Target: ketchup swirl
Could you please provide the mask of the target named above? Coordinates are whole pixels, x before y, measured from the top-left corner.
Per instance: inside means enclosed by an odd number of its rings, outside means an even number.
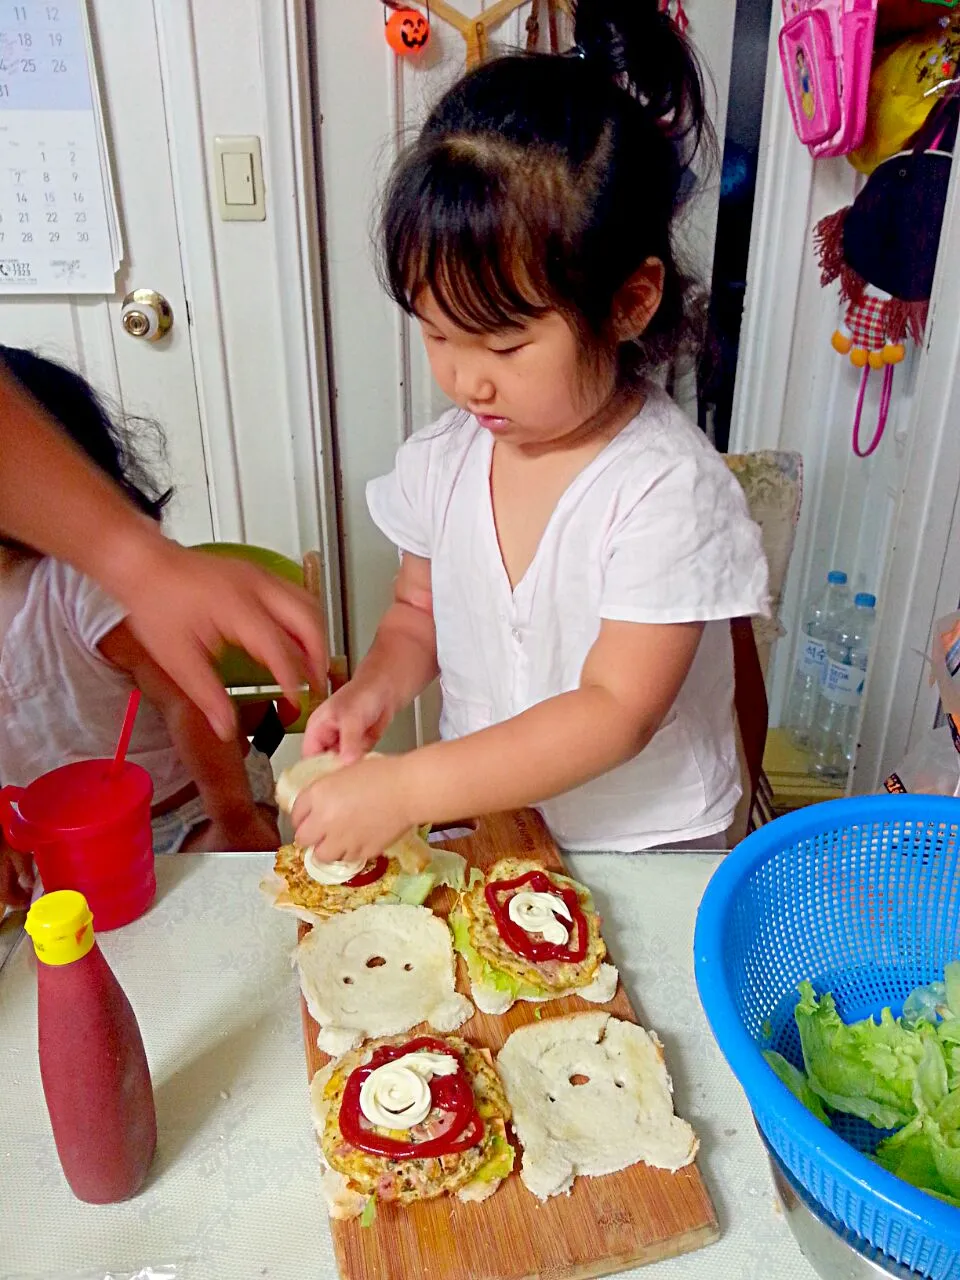
[[[381,879],[388,869],[389,861],[387,857],[381,854],[373,861],[369,863],[353,877],[344,883],[344,887],[365,887]]]
[[[345,1140],[355,1147],[371,1154],[397,1159],[438,1157],[467,1150],[481,1141],[484,1134],[484,1122],[477,1112],[471,1081],[457,1052],[443,1041],[423,1035],[401,1046],[382,1046],[375,1050],[369,1062],[355,1069],[350,1075],[345,1086],[339,1114],[340,1129]],[[429,1083],[432,1105],[430,1117],[443,1112],[444,1132],[438,1136],[417,1141],[410,1138],[396,1139],[381,1136],[367,1126],[360,1108],[360,1093],[364,1080],[375,1070],[388,1062],[421,1050],[447,1054],[457,1060],[460,1069],[450,1076],[434,1076]]]
[[[542,870],[533,870],[513,880],[491,881],[485,887],[485,897],[502,939],[514,952],[533,962],[554,960],[576,962],[583,960],[587,951],[588,928],[576,891],[568,886],[557,886]],[[569,910],[573,926],[566,944],[551,943],[530,934],[510,919],[508,911],[510,898],[517,892],[528,888],[537,893],[546,893],[560,898]]]

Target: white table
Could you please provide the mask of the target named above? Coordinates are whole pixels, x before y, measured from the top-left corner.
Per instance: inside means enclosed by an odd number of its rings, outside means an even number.
[[[0,973],[0,1276],[46,1280],[94,1280],[109,1269],[130,1273],[146,1265],[175,1264],[177,1280],[335,1280],[337,1273],[318,1183],[317,1156],[310,1119],[297,986],[288,958],[295,941],[295,923],[264,904],[256,885],[271,860],[263,855],[181,855],[158,862],[159,900],[145,919],[101,939],[103,949],[137,1011],[154,1077],[160,1137],[156,1162],[146,1189],[130,1203],[92,1208],[72,1198],[59,1168],[41,1092],[36,1056],[34,960],[29,942],[20,944]],[[719,1243],[695,1254],[624,1274],[645,1280],[814,1280],[775,1201],[768,1168],[747,1104],[712,1039],[697,998],[691,965],[695,911],[718,857],[704,854],[641,855],[583,855],[569,860],[572,871],[592,887],[604,919],[605,935],[642,1020],[658,1030],[665,1044],[680,1113],[692,1122],[701,1137],[701,1167],[717,1208],[723,1234]]]

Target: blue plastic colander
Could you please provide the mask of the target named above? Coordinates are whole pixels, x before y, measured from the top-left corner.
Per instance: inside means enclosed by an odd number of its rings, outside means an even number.
[[[894,1177],[867,1158],[884,1135],[861,1121],[837,1119],[832,1130],[816,1120],[775,1076],[762,1057],[762,1048],[773,1047],[799,1067],[803,1064],[793,1015],[799,982],[810,978],[818,993],[832,992],[845,1021],[876,1014],[888,1004],[896,1015],[913,987],[943,978],[944,965],[960,956],[960,798],[885,796],[836,801],[811,807],[773,822],[752,835],[724,860],[709,884],[698,913],[695,940],[696,977],[701,1001],[720,1047],[745,1092],[764,1136],[796,1179],[834,1217],[885,1254],[931,1280],[960,1280],[960,1211]]]

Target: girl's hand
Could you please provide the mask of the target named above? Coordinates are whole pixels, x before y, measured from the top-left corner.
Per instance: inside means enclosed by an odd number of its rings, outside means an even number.
[[[279,830],[275,818],[262,807],[252,805],[247,813],[226,816],[221,819],[214,819],[204,826],[189,843],[185,843],[183,851],[222,852],[238,852],[275,851],[281,843]]]
[[[17,911],[29,907],[35,880],[35,874],[32,856],[12,850],[0,834],[0,917],[5,906]]]
[[[416,824],[416,819],[407,808],[408,792],[402,783],[402,757],[371,757],[356,763],[314,783],[299,793],[292,812],[296,843],[301,848],[314,847],[316,856],[321,861],[372,859],[380,855],[386,847]]]
[[[308,756],[330,751],[337,752],[344,764],[353,764],[373,749],[394,716],[396,709],[392,691],[383,683],[364,680],[362,676],[355,678],[321,704],[309,717],[304,736],[303,755]]]

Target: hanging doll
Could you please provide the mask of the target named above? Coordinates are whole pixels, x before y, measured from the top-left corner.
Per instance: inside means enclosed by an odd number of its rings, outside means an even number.
[[[814,231],[824,288],[839,279],[844,316],[834,336],[833,347],[863,371],[853,429],[853,448],[858,457],[867,457],[875,450],[883,434],[890,403],[894,366],[904,359],[906,337],[921,342],[932,288],[956,132],[960,100],[954,96],[943,99],[916,136],[911,149],[890,158],[876,168],[852,205],[822,219]],[[860,445],[860,424],[868,378],[872,369],[883,370],[883,382],[877,426],[869,446]]]

